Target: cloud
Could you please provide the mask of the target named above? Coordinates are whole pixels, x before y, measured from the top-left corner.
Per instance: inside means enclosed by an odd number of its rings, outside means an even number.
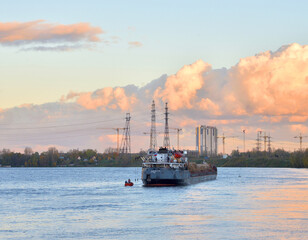
[[[229,125],[237,123],[240,123],[244,121],[241,119],[220,119],[218,120],[210,120],[208,123],[208,125],[214,126],[221,125]]]
[[[21,108],[25,108],[30,109],[35,105],[31,104],[22,104],[17,107]]]
[[[273,116],[271,117],[265,116],[264,115],[260,121],[262,122],[266,122],[277,123],[281,122],[284,118],[283,116]]]
[[[169,102],[170,110],[184,110],[190,109],[207,111],[210,115],[229,115],[246,116],[257,115],[269,117],[291,115],[308,116],[308,45],[301,46],[295,43],[280,48],[275,52],[268,51],[254,56],[241,59],[239,63],[229,69],[220,69],[212,70],[210,65],[204,61],[200,60],[190,65],[186,65],[175,74],[168,77],[165,86],[156,89],[154,96]],[[271,121],[276,121],[273,117]]]
[[[284,46],[274,52],[269,51],[241,59],[238,64],[230,68],[213,69],[209,63],[199,60],[189,65],[185,65],[176,73],[170,76],[164,75],[142,87],[131,85],[120,87],[107,87],[91,92],[70,92],[65,96],[61,97],[60,102],[41,105],[27,105],[5,110],[1,112],[0,124],[15,124],[14,121],[26,121],[41,125],[48,122],[64,120],[69,123],[83,119],[89,121],[96,118],[118,118],[107,126],[102,123],[101,127],[125,127],[124,112],[130,112],[132,117],[131,124],[132,142],[134,151],[147,148],[148,143],[142,133],[148,131],[150,119],[150,107],[153,99],[155,99],[157,115],[157,132],[163,131],[163,121],[164,103],[168,101],[171,112],[169,126],[183,128],[183,136],[180,145],[193,148],[195,141],[195,126],[200,125],[215,125],[220,133],[224,132],[226,136],[242,136],[242,129],[246,129],[246,137],[251,143],[247,148],[255,147],[256,134],[258,129],[271,134],[276,145],[279,146],[279,140],[294,141],[293,137],[301,132],[307,132],[308,108],[308,45],[300,45],[296,43]],[[111,138],[106,135],[98,142],[97,128],[92,130],[90,137],[78,138],[73,138],[67,143],[75,147],[84,146],[102,151],[105,147],[114,145]],[[56,139],[60,145],[66,146],[65,137]],[[26,133],[18,137],[21,142]],[[73,130],[71,134],[77,134],[79,130]],[[241,147],[242,142],[238,140],[237,146]],[[162,142],[161,136],[158,136],[158,143]],[[139,142],[133,139],[144,139]]]
[[[235,107],[244,109],[248,114],[275,115],[308,115],[308,80],[308,45],[301,46],[295,43],[282,47],[274,53],[269,51],[254,56],[241,59],[239,63],[228,71],[229,78],[224,93],[226,93],[225,100],[230,96],[236,97],[232,103]]]
[[[136,41],[135,41],[128,42],[129,46],[132,47],[141,47],[144,45],[140,42]]]
[[[193,126],[197,126],[198,124],[198,122],[196,120],[188,118],[186,118],[182,120],[181,121],[179,125],[180,127]]]
[[[298,133],[307,133],[308,131],[308,127],[302,124],[293,124],[295,125],[291,125],[290,127],[293,132]]]
[[[68,45],[50,46],[42,46],[32,47],[22,48],[21,51],[39,51],[43,52],[48,51],[65,52],[74,51],[80,49],[87,49],[89,50],[93,48],[89,45],[81,45],[77,44],[79,45]]]
[[[101,41],[99,35],[105,32],[99,27],[93,27],[88,23],[84,23],[66,24],[68,25],[53,23],[49,23],[44,20],[35,20],[37,21],[25,22],[0,22],[0,44],[4,46],[27,46],[35,44],[40,46],[31,46],[25,50],[32,50],[45,51],[50,50],[65,51],[72,50],[84,47],[84,43],[95,43]],[[63,43],[79,43],[76,45],[69,45],[67,44],[63,45]],[[49,44],[48,47],[44,45]]]
[[[289,118],[289,122],[306,122],[308,120],[308,116],[290,116]]]
[[[62,102],[66,102],[73,99],[80,105],[85,108],[91,110],[101,109],[102,110],[106,110],[107,108],[112,109],[128,110],[138,101],[134,93],[129,96],[128,97],[124,89],[119,87],[115,88],[107,87],[93,92],[87,92],[77,93],[71,92],[66,96],[62,96],[60,100]]]
[[[222,113],[220,111],[220,107],[211,100],[208,98],[202,98],[200,102],[198,103],[199,107],[201,110],[205,110],[209,112],[210,114],[217,115],[221,115]]]
[[[204,73],[211,70],[211,66],[201,60],[200,60],[190,65],[187,65],[180,69],[177,74],[168,77],[164,87],[164,89],[158,88],[155,93],[155,98],[160,98],[168,102],[171,110],[177,110],[182,108],[189,109],[193,108],[196,100],[197,95],[197,91],[201,89],[204,83],[202,75]]]

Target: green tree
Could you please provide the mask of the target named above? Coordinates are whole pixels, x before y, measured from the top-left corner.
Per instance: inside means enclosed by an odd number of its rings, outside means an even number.
[[[50,166],[55,167],[57,164],[57,162],[59,158],[59,154],[58,150],[54,147],[49,147],[51,148],[48,148],[47,154],[48,166]]]

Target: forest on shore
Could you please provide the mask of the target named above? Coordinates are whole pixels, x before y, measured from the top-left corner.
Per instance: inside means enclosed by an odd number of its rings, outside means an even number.
[[[73,149],[65,153],[58,151],[55,147],[51,147],[45,152],[40,153],[31,151],[33,150],[29,147],[25,147],[24,153],[13,152],[8,149],[4,149],[0,151],[0,167],[133,167],[142,166],[142,161],[140,157],[146,155],[146,151],[140,151],[139,153],[127,154],[118,154],[115,148],[107,148],[104,153],[100,153],[95,150],[89,149],[83,150]],[[271,167],[308,168],[308,147],[306,150],[290,152],[280,149],[269,152],[254,151],[241,153],[235,149],[228,157],[220,155],[214,157],[200,156],[199,157],[195,151],[188,151],[188,159],[192,162],[201,163],[204,161],[208,162],[219,167]]]
[[[308,168],[308,147],[307,149],[300,151],[289,152],[282,149],[278,149],[271,152],[258,151],[254,151],[241,153],[235,150],[231,154],[231,155],[225,158],[221,156],[206,158],[204,156],[204,160],[218,167],[275,167],[298,168]],[[190,159],[200,163],[203,159],[197,158]]]

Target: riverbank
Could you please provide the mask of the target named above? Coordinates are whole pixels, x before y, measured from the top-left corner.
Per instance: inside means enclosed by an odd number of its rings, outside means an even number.
[[[120,155],[112,151],[111,152],[99,153],[97,151],[89,149],[80,151],[81,150],[72,150],[66,153],[59,153],[55,148],[50,148],[47,152],[26,154],[4,151],[0,155],[0,167],[142,167],[142,161],[140,156],[144,156],[146,152],[142,151],[139,153]],[[279,149],[272,152],[250,152],[240,153],[237,151],[233,151],[231,155],[224,158],[220,155],[216,157],[196,156],[195,153],[189,153],[187,157],[192,162],[201,163],[205,161],[219,167],[260,167],[303,168],[308,168],[308,148],[304,151],[288,152]]]

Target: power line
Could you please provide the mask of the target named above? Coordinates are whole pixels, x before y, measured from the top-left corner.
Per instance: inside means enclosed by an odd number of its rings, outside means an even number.
[[[110,120],[98,121],[94,122],[80,123],[73,124],[55,125],[51,126],[33,127],[22,127],[0,128],[0,130],[27,130],[40,129],[57,128],[66,127],[77,126],[88,125],[101,123],[106,122],[112,122],[116,120],[121,120],[119,119],[108,119]]]
[[[26,137],[21,139],[22,138],[16,139],[5,139],[5,142],[10,141],[15,142],[27,140],[30,141],[36,141],[59,140],[59,137],[47,136],[45,137],[39,136],[35,137],[29,137],[31,138]],[[71,135],[63,135],[62,134],[61,139],[70,137],[87,136],[91,136],[94,134],[90,133],[86,133],[84,134],[79,134],[75,135],[77,134]]]

